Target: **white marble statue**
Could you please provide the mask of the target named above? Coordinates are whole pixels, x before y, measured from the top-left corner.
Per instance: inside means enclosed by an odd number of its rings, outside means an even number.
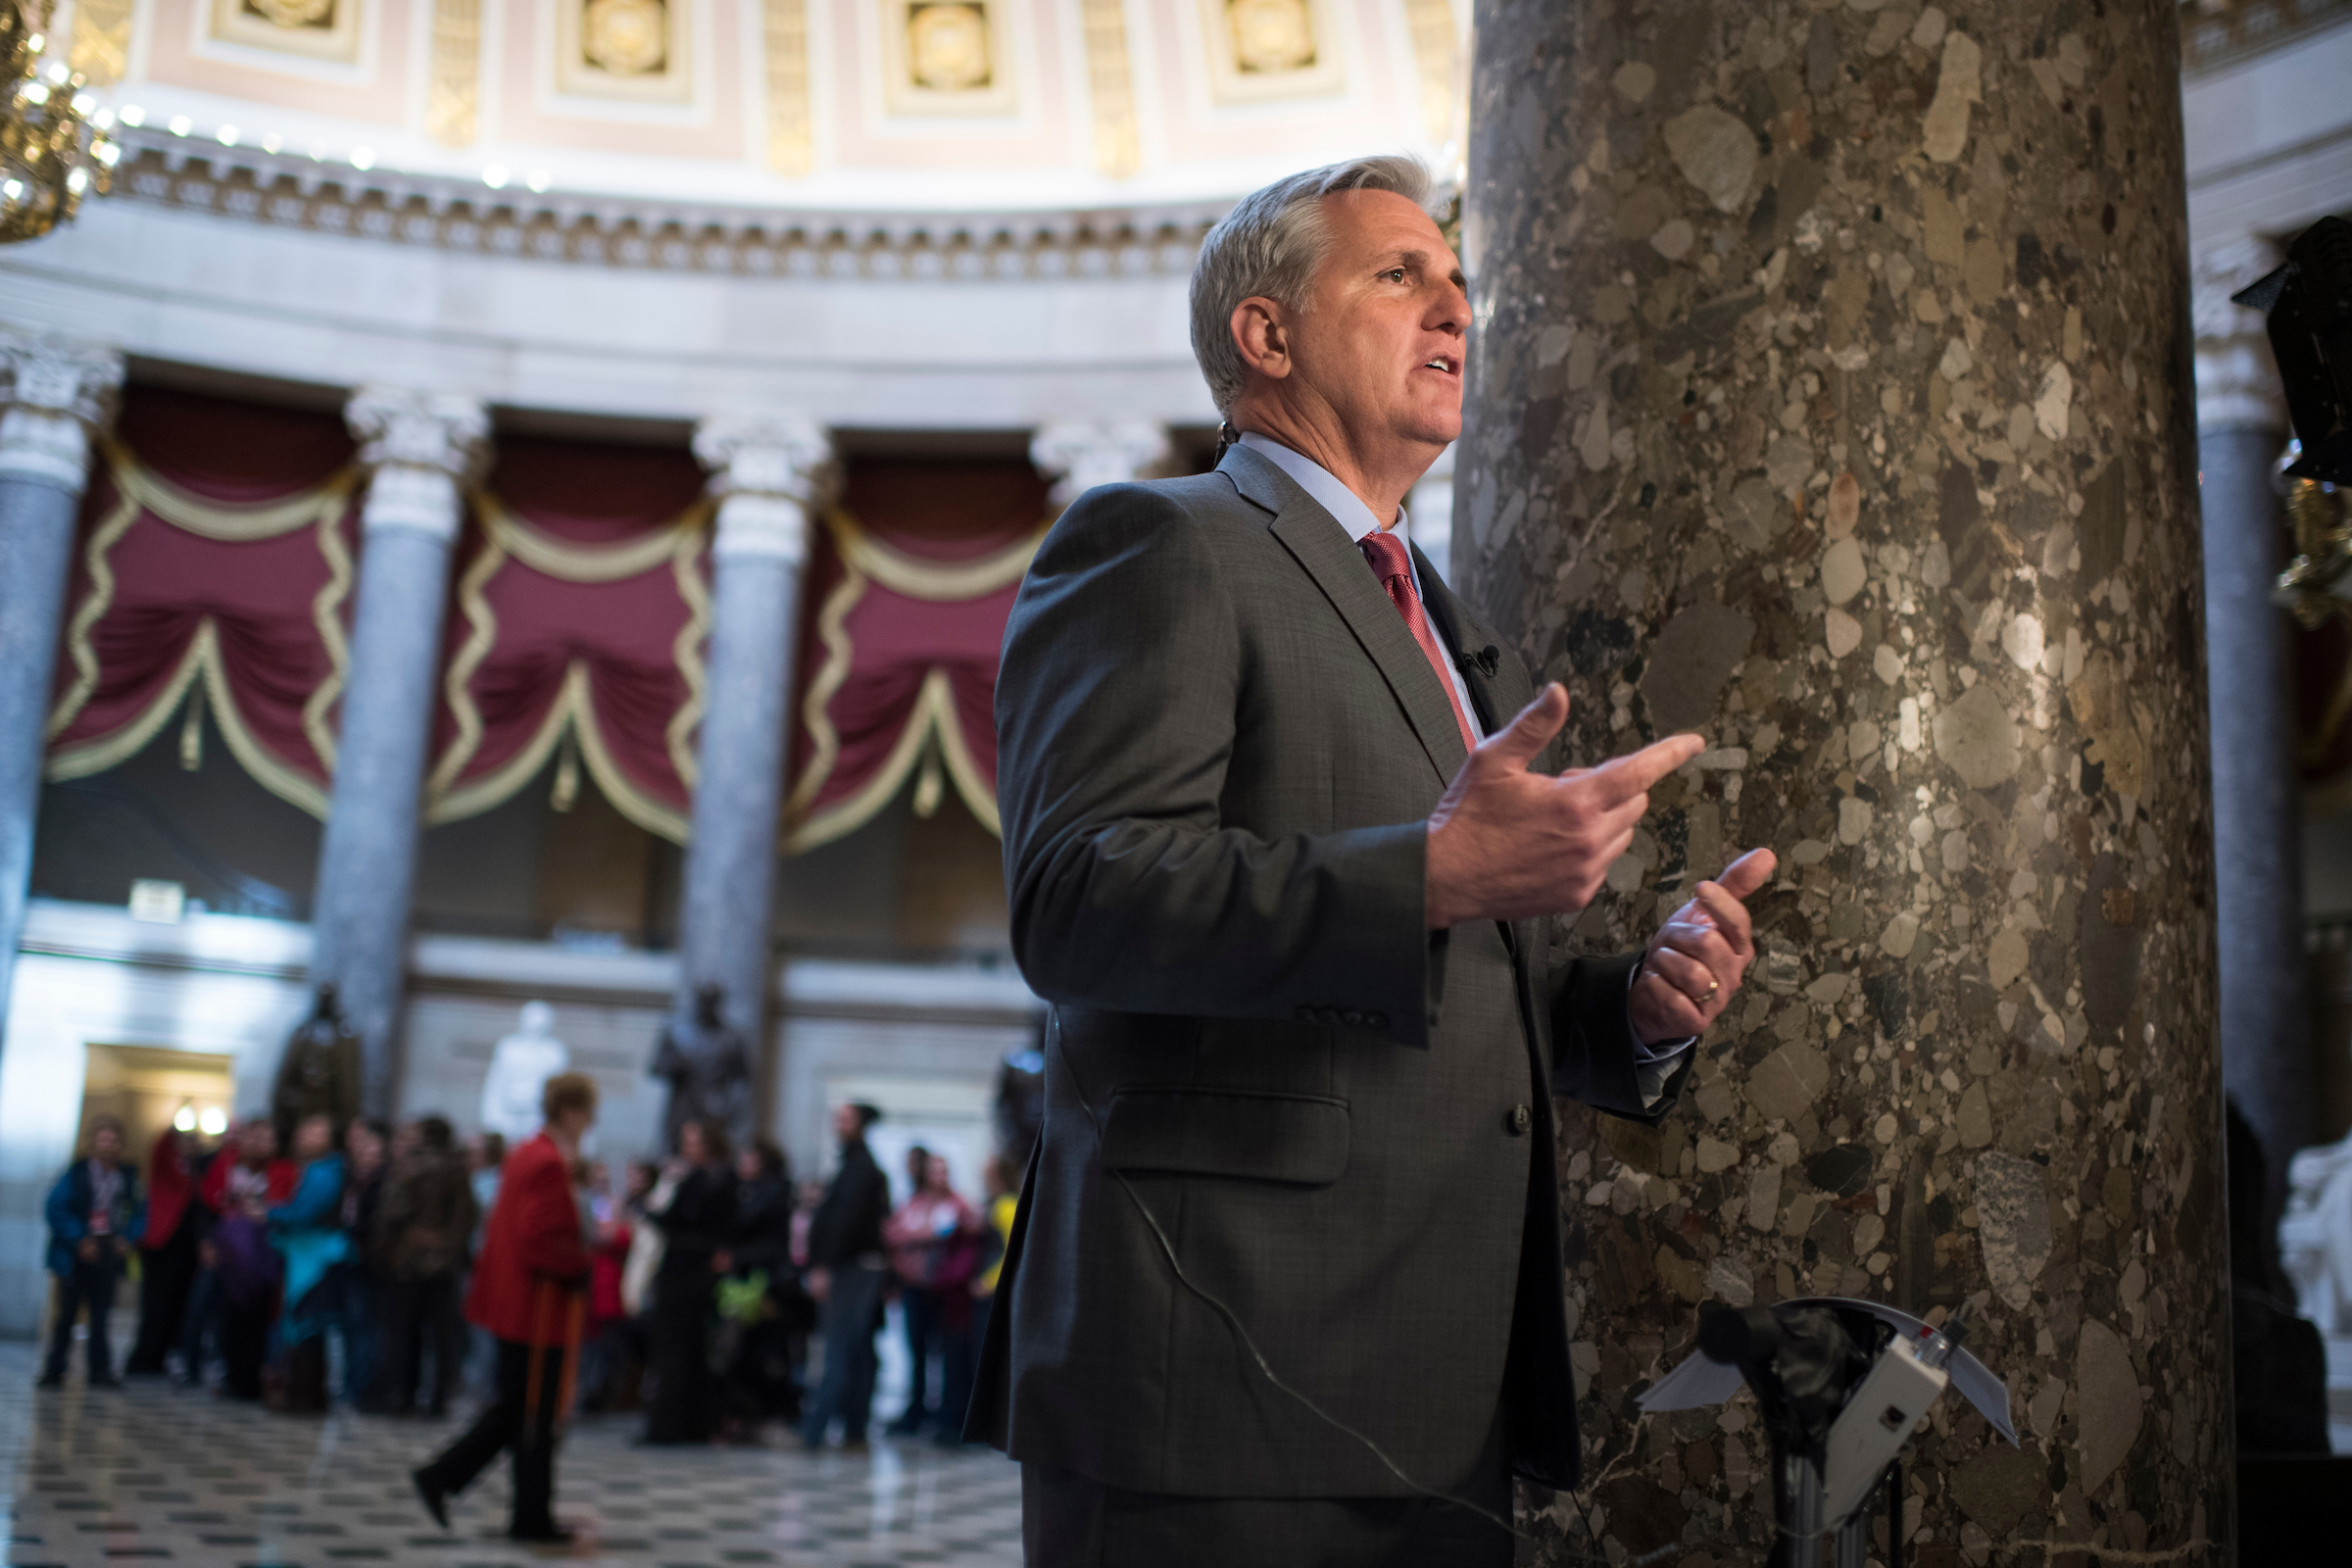
[[[482,1129],[502,1134],[512,1143],[533,1136],[543,1124],[541,1098],[546,1081],[569,1067],[568,1049],[553,1034],[554,1012],[550,1004],[533,1000],[522,1007],[517,1030],[502,1038],[495,1046],[483,1091],[480,1115]]]
[[[2352,1337],[2352,1138],[2336,1144],[2304,1149],[2290,1160],[2288,1208],[2278,1228],[2281,1260],[2297,1291],[2299,1312],[2317,1325],[2328,1341]]]

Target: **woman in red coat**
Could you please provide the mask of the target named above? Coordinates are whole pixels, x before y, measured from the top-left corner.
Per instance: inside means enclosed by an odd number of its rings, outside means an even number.
[[[561,1417],[564,1356],[576,1350],[576,1304],[588,1285],[591,1265],[571,1178],[581,1137],[595,1119],[598,1092],[594,1080],[579,1072],[550,1078],[543,1092],[544,1130],[509,1154],[467,1295],[466,1317],[494,1337],[498,1345],[497,1396],[466,1433],[412,1477],[418,1494],[437,1524],[448,1529],[447,1499],[469,1485],[503,1450],[511,1450],[514,1482],[510,1536],[517,1542],[560,1543],[571,1539],[552,1515],[554,1432]]]

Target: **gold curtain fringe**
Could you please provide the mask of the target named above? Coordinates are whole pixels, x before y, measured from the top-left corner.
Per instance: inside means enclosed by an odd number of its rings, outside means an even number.
[[[164,521],[190,533],[224,542],[251,542],[285,534],[318,522],[322,509],[331,505],[338,520],[360,480],[359,468],[347,466],[318,484],[275,501],[252,505],[223,504],[200,497],[153,471],[115,437],[101,440],[103,456],[119,492]]]
[[[477,815],[501,806],[535,779],[567,737],[575,744],[589,776],[619,812],[644,829],[683,845],[688,837],[688,816],[649,796],[629,780],[604,744],[587,664],[575,659],[568,666],[557,698],[528,743],[501,767],[463,786],[434,789],[425,819],[435,825]]]
[[[328,659],[328,674],[306,700],[302,714],[302,728],[328,778],[332,778],[337,762],[339,742],[326,717],[343,692],[348,672],[349,649],[339,611],[354,582],[354,564],[340,526],[339,514],[320,514],[318,543],[330,576],[313,601],[313,621]]]
[[[45,738],[52,743],[74,722],[93,693],[102,672],[89,634],[110,606],[117,583],[110,563],[111,551],[141,514],[140,504],[128,492],[119,492],[117,506],[93,531],[85,552],[85,569],[90,583],[82,604],[76,608],[68,629],[67,650],[75,671],[74,681],[50,713]]]
[[[1032,532],[996,553],[969,561],[936,562],[902,552],[874,537],[848,512],[834,509],[825,515],[843,561],[865,577],[906,597],[935,602],[956,602],[980,598],[1020,582],[1043,540],[1049,524],[1041,522]]]
[[[791,821],[783,852],[794,856],[846,836],[870,821],[893,800],[936,740],[938,753],[967,808],[994,834],[1003,834],[992,786],[984,780],[961,733],[951,678],[946,668],[934,666],[927,673],[890,754],[871,778],[852,796],[821,812]],[[812,797],[825,778],[812,767],[794,796],[801,803]]]
[[[814,744],[808,764],[789,792],[786,808],[788,845],[798,830],[796,825],[830,774],[839,757],[839,736],[830,719],[829,705],[851,672],[855,652],[846,628],[846,617],[862,596],[868,580],[845,556],[843,576],[819,610],[817,631],[827,657],[808,685],[802,712]]]
[[[62,781],[92,775],[119,765],[145,748],[182,705],[195,702],[190,687],[201,676],[214,718],[234,759],[266,789],[322,820],[328,815],[328,792],[323,786],[274,758],[251,731],[232,698],[214,617],[202,617],[176,669],[156,697],[131,719],[106,736],[51,754],[45,772],[50,781]]]
[[[699,761],[693,742],[707,703],[707,669],[701,653],[711,623],[712,604],[701,564],[700,549],[679,551],[673,558],[673,573],[681,599],[689,608],[689,616],[672,644],[673,660],[688,688],[688,696],[666,726],[665,737],[669,758],[690,796],[699,780]]]
[[[645,574],[683,555],[699,555],[704,527],[713,509],[707,497],[643,536],[615,545],[584,546],[565,541],[521,519],[496,495],[478,491],[472,497],[476,514],[489,540],[521,564],[547,576],[577,583],[608,583]]]

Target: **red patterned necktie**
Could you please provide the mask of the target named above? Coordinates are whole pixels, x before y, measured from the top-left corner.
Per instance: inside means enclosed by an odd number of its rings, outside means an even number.
[[[1475,750],[1478,741],[1453,681],[1450,665],[1413,588],[1407,544],[1389,530],[1376,530],[1359,541],[1359,547],[1431,665],[1452,709],[1466,750]]]

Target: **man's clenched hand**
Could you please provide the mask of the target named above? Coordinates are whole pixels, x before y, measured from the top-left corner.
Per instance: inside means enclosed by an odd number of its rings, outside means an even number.
[[[1570,707],[1565,688],[1553,681],[1509,724],[1473,751],[1428,821],[1425,920],[1432,930],[1480,919],[1505,920],[1580,912],[1596,894],[1609,867],[1629,847],[1653,784],[1699,754],[1704,744],[1697,736],[1675,736],[1590,769],[1576,769],[1556,778],[1529,771],[1529,764],[1565,724]]]
[[[1764,885],[1778,864],[1771,849],[1759,848],[1737,858],[1717,880],[1699,882],[1692,898],[1670,918],[1650,944],[1630,999],[1630,1016],[1637,1036],[1649,1045],[1699,1035],[1722,1012],[1738,990],[1754,954],[1748,913],[1742,901]]]

